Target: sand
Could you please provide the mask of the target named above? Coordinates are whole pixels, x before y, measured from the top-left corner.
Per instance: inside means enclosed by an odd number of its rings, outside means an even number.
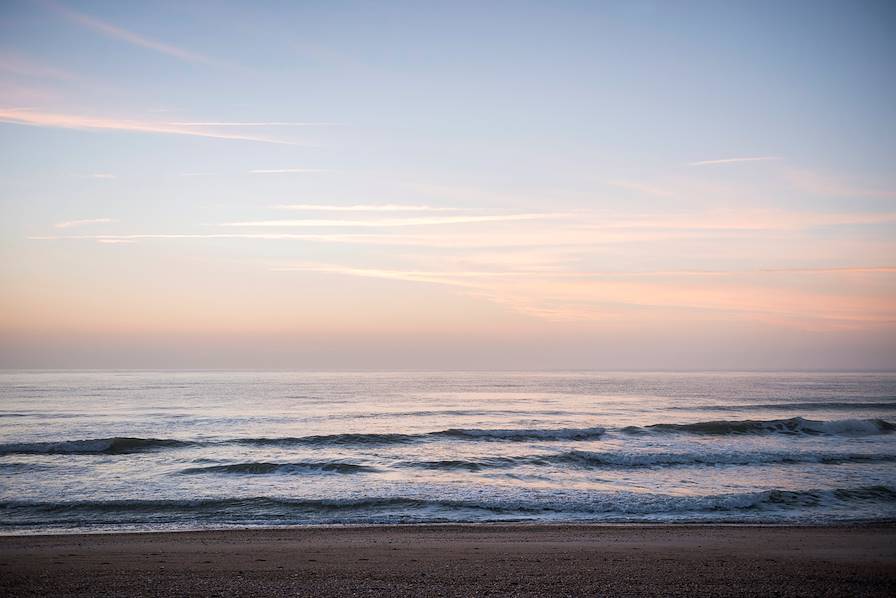
[[[223,596],[587,596],[896,596],[896,526],[840,527],[650,526],[445,525],[311,528],[167,533],[0,537],[0,595]]]

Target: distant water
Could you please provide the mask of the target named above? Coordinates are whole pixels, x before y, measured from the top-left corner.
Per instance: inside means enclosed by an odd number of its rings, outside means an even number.
[[[344,523],[463,522],[470,521],[820,523],[896,520],[896,374],[618,373],[386,373],[130,372],[0,372],[0,533],[207,528]]]

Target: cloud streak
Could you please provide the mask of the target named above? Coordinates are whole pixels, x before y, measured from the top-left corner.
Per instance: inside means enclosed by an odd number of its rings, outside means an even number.
[[[880,224],[896,222],[896,212],[806,212],[775,210],[743,210],[738,212],[726,211],[656,215],[604,216],[596,214],[590,219],[583,219],[580,225],[584,228],[602,229],[697,230],[769,231],[804,230],[818,227],[835,226]]]
[[[338,126],[342,123],[328,122],[292,122],[280,121],[258,122],[224,122],[218,121],[216,122],[171,122],[166,123],[173,126],[194,127],[275,127],[279,126],[290,127],[331,126]]]
[[[322,169],[294,168],[285,168],[281,169],[254,169],[249,171],[250,174],[299,174],[322,173],[330,172],[328,170]]]
[[[406,218],[389,218],[358,220],[340,219],[302,219],[247,221],[219,223],[219,226],[236,227],[391,227],[437,225],[503,222],[516,221],[539,220],[564,216],[564,214],[540,213],[518,214],[483,216],[457,216]]]
[[[330,205],[320,204],[279,204],[271,207],[278,209],[301,211],[327,211],[350,212],[416,212],[439,211],[455,211],[459,208],[447,207],[437,207],[425,205],[383,204]]]
[[[271,269],[283,272],[312,272],[449,286],[459,289],[464,294],[485,299],[530,316],[551,321],[625,321],[635,317],[640,322],[653,318],[665,318],[674,313],[712,319],[722,316],[739,319],[768,321],[809,328],[853,327],[896,322],[896,310],[892,303],[872,295],[857,296],[839,292],[792,289],[785,293],[773,284],[752,277],[765,274],[784,274],[837,275],[853,273],[893,275],[896,271],[894,266],[839,268],[778,269],[705,272],[679,271],[635,272],[446,271],[369,268],[320,264],[302,264]],[[708,274],[738,276],[724,285],[693,278],[695,274],[701,276]],[[666,280],[670,275],[684,278]]]
[[[525,278],[539,277],[576,280],[586,278],[623,278],[731,276],[744,276],[768,274],[815,274],[819,275],[840,274],[896,274],[896,266],[862,266],[819,268],[766,268],[738,270],[673,270],[633,271],[616,270],[596,271],[520,270],[494,271],[482,270],[477,271],[405,270],[366,268],[359,268],[326,264],[297,264],[270,268],[271,271],[284,272],[298,272],[305,271],[408,280],[447,281],[454,279]]]
[[[211,233],[207,234],[191,233],[137,233],[133,234],[79,235],[40,235],[28,236],[27,239],[32,240],[58,241],[65,240],[126,241],[153,240],[195,240],[218,239],[271,240],[288,240],[346,242],[364,242],[380,237],[386,237],[379,235],[323,234],[267,233]]]
[[[773,161],[780,160],[782,157],[774,156],[761,156],[757,157],[745,157],[721,159],[707,160],[692,162],[687,165],[691,166],[701,166],[747,162],[768,161]]]
[[[450,208],[388,204],[334,206],[323,204],[287,204],[273,207],[298,211],[325,212],[366,215],[371,217],[280,219],[218,223],[214,226],[230,227],[263,228],[269,231],[204,233],[178,232],[127,236],[129,238],[214,239],[218,238],[284,240],[290,239],[365,245],[417,247],[467,250],[489,248],[550,248],[581,253],[620,244],[671,244],[683,242],[704,242],[725,239],[744,241],[766,239],[776,243],[798,232],[801,239],[813,229],[842,226],[873,225],[896,222],[896,213],[845,213],[762,211],[737,216],[726,212],[628,216],[589,212],[553,213],[434,215]],[[397,228],[395,232],[321,234],[272,232],[270,228]],[[449,225],[476,224],[483,226],[453,228]],[[374,217],[393,213],[404,217]],[[422,229],[410,231],[416,225]]]
[[[219,139],[250,141],[278,144],[297,145],[293,142],[265,137],[198,130],[190,128],[178,127],[159,122],[86,116],[25,109],[7,108],[0,108],[0,122],[20,125],[81,130],[96,130],[178,135]]]
[[[183,49],[173,45],[146,37],[104,21],[76,11],[51,0],[44,0],[40,3],[72,22],[111,38],[120,40],[130,44],[170,56],[186,62],[212,64],[212,60],[203,55]]]

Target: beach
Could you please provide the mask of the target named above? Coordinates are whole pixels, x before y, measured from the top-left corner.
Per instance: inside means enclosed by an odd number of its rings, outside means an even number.
[[[894,596],[896,585],[896,375],[877,373],[738,373],[466,372],[438,373],[176,372],[99,371],[95,372],[5,372],[0,381],[0,533],[0,596],[567,596]]]
[[[161,596],[203,595],[398,596],[682,596],[699,595],[756,596],[890,596],[896,594],[896,526],[886,524],[814,527],[774,526],[648,526],[481,524],[467,525],[349,526],[157,533],[126,533],[0,537],[0,594],[14,596],[48,595]]]

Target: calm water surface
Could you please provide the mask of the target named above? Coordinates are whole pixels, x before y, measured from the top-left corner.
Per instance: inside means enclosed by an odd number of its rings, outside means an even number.
[[[802,373],[365,373],[129,372],[0,372],[0,533],[394,522],[493,521],[706,522],[825,523],[896,520],[896,374]]]

